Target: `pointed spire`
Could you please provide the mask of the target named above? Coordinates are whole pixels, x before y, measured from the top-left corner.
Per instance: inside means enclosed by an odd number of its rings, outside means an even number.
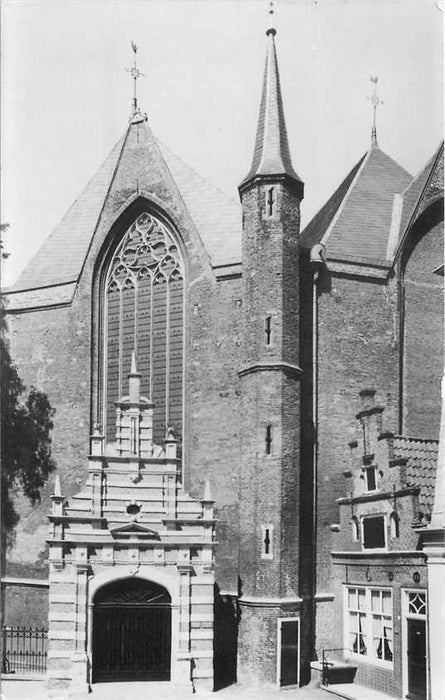
[[[267,40],[267,51],[256,139],[252,164],[248,174],[241,183],[239,189],[241,190],[256,177],[278,176],[291,178],[299,183],[302,188],[303,183],[294,170],[292,165],[285,121],[275,41],[276,30],[273,25],[273,5],[269,12],[271,20],[271,25],[266,32]]]

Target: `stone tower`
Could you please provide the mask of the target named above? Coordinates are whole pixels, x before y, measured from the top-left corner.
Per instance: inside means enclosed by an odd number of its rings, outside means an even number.
[[[267,30],[267,53],[255,147],[251,169],[239,187],[243,213],[243,312],[244,316],[243,365],[240,372],[243,413],[241,459],[240,587],[239,676],[241,680],[250,678],[287,685],[298,682],[298,646],[301,599],[298,590],[299,515],[300,391],[301,370],[299,363],[299,247],[300,204],[305,186],[292,167],[285,122],[275,44],[276,29]]]

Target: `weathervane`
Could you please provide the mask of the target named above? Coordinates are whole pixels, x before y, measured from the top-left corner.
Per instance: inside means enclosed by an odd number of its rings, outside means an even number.
[[[377,146],[377,138],[376,119],[376,115],[377,107],[381,104],[383,104],[383,102],[379,97],[377,93],[378,76],[370,76],[370,80],[374,85],[374,89],[373,94],[367,97],[371,102],[373,106],[373,123],[371,139],[372,139],[372,145]]]
[[[137,51],[138,49],[136,43],[132,40],[131,45],[134,55],[134,59],[132,68],[127,68],[126,71],[130,73],[130,74],[133,79],[133,115],[138,111],[137,98],[137,79],[140,77],[145,75],[137,69]]]

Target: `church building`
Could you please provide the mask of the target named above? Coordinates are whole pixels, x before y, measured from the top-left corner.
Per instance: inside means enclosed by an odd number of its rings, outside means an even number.
[[[135,100],[125,133],[5,297],[11,355],[25,384],[45,391],[56,410],[52,442],[57,471],[34,509],[18,496],[21,517],[2,579],[8,625],[32,623],[48,629],[47,683],[51,689],[94,694],[95,683],[119,680],[166,681],[187,692],[218,689],[231,683],[290,686],[352,682],[402,697],[442,700],[440,645],[445,623],[437,609],[445,581],[445,454],[439,441],[443,366],[443,143],[415,178],[379,148],[375,126],[369,147],[304,231],[299,226],[305,187],[289,149],[276,49],[276,30],[270,27],[253,159],[233,201],[197,174],[151,134],[149,119]]]

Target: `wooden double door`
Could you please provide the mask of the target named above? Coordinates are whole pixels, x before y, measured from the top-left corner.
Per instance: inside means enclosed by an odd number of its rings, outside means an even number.
[[[170,680],[171,670],[171,600],[167,591],[162,587],[145,580],[132,578],[117,581],[100,589],[94,598],[93,619],[92,664],[92,682],[104,682],[141,680],[162,681]]]

